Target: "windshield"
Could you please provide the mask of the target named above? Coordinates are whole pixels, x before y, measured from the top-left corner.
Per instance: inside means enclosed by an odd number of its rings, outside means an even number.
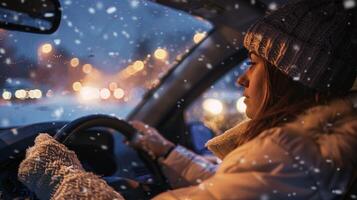
[[[187,14],[146,1],[130,0],[98,0],[94,1],[80,0],[65,0],[60,2],[63,8],[62,22],[59,28],[53,35],[40,35],[10,31],[0,30],[1,95],[0,106],[0,127],[21,125],[46,121],[71,120],[84,115],[99,113],[109,114],[123,118],[140,102],[146,92],[161,82],[160,78],[166,74],[182,56],[203,39],[208,31],[213,27],[207,22]]]

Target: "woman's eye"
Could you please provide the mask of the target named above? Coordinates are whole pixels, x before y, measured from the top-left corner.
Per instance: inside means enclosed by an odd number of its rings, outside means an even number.
[[[251,61],[247,61],[246,64],[247,66],[251,66],[256,64],[256,63]]]

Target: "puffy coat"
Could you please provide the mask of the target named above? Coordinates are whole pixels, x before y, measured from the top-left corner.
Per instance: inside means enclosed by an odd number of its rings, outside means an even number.
[[[171,190],[156,196],[155,200],[179,200],[189,199],[193,200],[206,199],[242,200],[259,199],[321,199],[326,200],[339,199],[345,192],[357,165],[357,93],[351,93],[348,97],[331,101],[328,105],[323,105],[311,108],[302,114],[294,121],[279,127],[275,127],[264,131],[258,137],[239,147],[235,147],[235,138],[245,130],[246,123],[240,124],[217,137],[207,143],[208,148],[221,158],[222,162],[216,170],[214,165],[184,148],[179,146],[163,162],[165,174],[174,185],[192,185],[179,189]]]

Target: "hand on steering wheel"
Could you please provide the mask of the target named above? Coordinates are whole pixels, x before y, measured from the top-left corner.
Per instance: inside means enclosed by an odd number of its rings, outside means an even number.
[[[130,140],[129,144],[138,149],[144,150],[145,151],[154,159],[166,156],[170,150],[174,148],[175,146],[173,143],[163,137],[155,128],[151,127],[148,125],[139,121],[133,121],[129,123],[140,132],[135,137]]]
[[[51,194],[57,186],[63,179],[63,177],[66,172],[65,168],[70,168],[73,170],[83,170],[83,168],[75,153],[69,150],[62,144],[57,141],[47,134],[41,134],[36,137],[34,146],[30,148],[26,151],[26,157],[24,161],[20,164],[18,172],[18,177],[20,181],[37,194],[40,199],[49,199]]]

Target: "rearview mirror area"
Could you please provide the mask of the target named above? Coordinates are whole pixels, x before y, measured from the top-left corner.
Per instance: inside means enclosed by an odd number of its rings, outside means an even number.
[[[56,31],[60,23],[61,17],[61,8],[60,4],[58,0],[2,0],[0,4],[0,28],[8,30],[14,30],[16,31],[27,32],[45,34],[50,34]]]

